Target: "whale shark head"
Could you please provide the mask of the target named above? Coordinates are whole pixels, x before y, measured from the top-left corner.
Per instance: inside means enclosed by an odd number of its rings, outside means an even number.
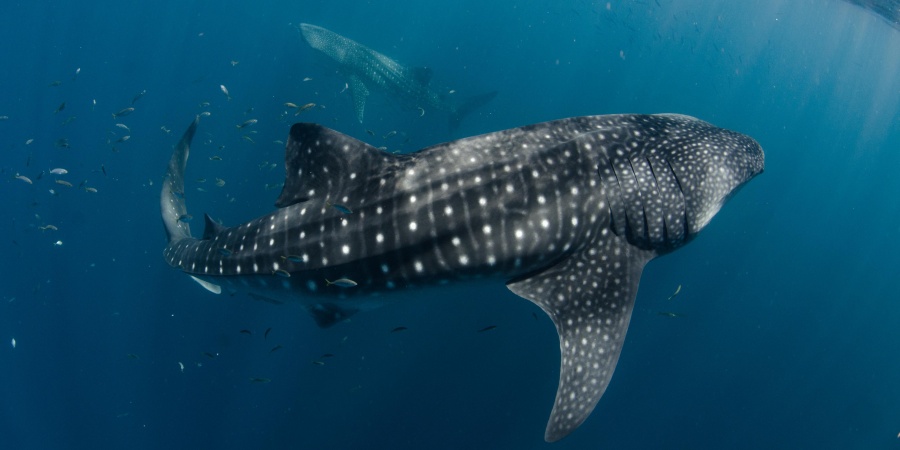
[[[693,236],[703,229],[724,204],[731,197],[749,180],[764,171],[764,152],[757,142],[746,135],[716,127],[692,117],[674,114],[659,115],[681,125],[668,132],[662,144],[668,150],[667,161],[673,171],[679,187],[684,192],[686,223],[689,236]]]

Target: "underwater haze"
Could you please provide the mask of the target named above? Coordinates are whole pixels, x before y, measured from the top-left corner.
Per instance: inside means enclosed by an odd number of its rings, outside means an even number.
[[[0,18],[2,53],[0,112],[0,274],[0,446],[6,449],[95,448],[338,449],[359,448],[664,449],[900,449],[900,200],[900,34],[894,2],[822,0],[763,0],[744,2],[673,0],[516,2],[510,1],[296,1],[248,2],[203,0],[184,2],[59,1],[9,2]],[[160,188],[173,147],[194,118],[203,112],[187,169],[185,196],[198,235],[204,212],[231,226],[271,212],[284,182],[284,145],[293,122],[315,122],[392,152],[407,153],[446,141],[565,117],[625,113],[678,113],[754,137],[766,151],[766,170],[732,197],[699,237],[684,248],[646,265],[620,360],[608,388],[589,418],[569,436],[552,444],[542,439],[559,379],[560,346],[553,324],[539,307],[507,291],[477,283],[421,291],[420,299],[389,305],[321,329],[298,304],[275,305],[240,294],[214,295],[165,263],[166,236],[160,217]],[[497,95],[448,127],[449,114],[373,88],[360,123],[346,76],[304,40],[299,24],[314,24],[345,36],[410,67],[427,67],[446,95],[465,98],[495,91]]]

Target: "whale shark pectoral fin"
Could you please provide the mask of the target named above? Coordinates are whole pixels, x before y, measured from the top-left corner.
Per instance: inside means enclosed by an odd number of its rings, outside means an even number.
[[[280,208],[303,202],[315,197],[326,200],[330,197],[332,202],[343,202],[339,198],[343,196],[347,190],[367,181],[367,174],[378,173],[382,164],[391,164],[400,158],[396,155],[384,152],[364,142],[317,124],[307,123],[296,123],[291,128],[285,150],[285,168],[286,176],[282,192],[274,205]]]
[[[355,75],[351,75],[348,82],[352,99],[359,123],[363,122],[364,113],[366,101],[369,94],[369,90],[361,79]]]
[[[432,78],[433,74],[432,68],[424,67],[416,67],[412,69],[412,73],[415,80],[423,86],[427,86],[430,82]]]
[[[555,402],[545,433],[547,442],[554,442],[568,435],[588,417],[605,391],[616,366],[631,316],[642,269],[655,254],[630,246],[624,239],[613,237],[581,250],[542,272],[508,283],[508,288],[516,294],[537,304],[551,317],[557,329],[560,341],[561,361],[559,384]]]
[[[222,291],[221,286],[209,282],[196,277],[192,275],[189,276],[204,288],[210,292],[217,294],[221,294]]]

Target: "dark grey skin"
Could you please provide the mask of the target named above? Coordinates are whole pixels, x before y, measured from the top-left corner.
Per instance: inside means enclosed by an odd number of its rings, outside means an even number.
[[[559,387],[544,439],[553,442],[569,434],[587,418],[610,382],[628,326],[642,270],[647,261],[684,245],[703,229],[733,192],[764,169],[764,152],[752,138],[682,115],[608,115],[571,118],[516,128],[441,144],[404,155],[386,153],[341,133],[313,124],[294,124],[286,146],[286,182],[273,213],[229,229],[208,219],[202,240],[191,237],[183,197],[184,170],[197,119],[190,127],[173,153],[161,196],[161,211],[170,241],[163,254],[169,264],[189,274],[215,293],[221,284],[271,302],[298,302],[324,327],[414,287],[436,286],[479,278],[503,280],[512,292],[537,304],[551,317],[559,334],[562,360]]]
[[[363,122],[366,101],[372,88],[377,88],[383,90],[392,96],[421,109],[422,115],[427,111],[438,110],[450,113],[450,127],[455,128],[461,119],[477,108],[487,103],[495,97],[496,91],[461,100],[448,88],[435,85],[431,80],[431,70],[426,68],[413,68],[407,67],[388,57],[357,42],[321,27],[304,23],[299,26],[302,35],[308,44],[334,61],[342,73],[347,76],[347,82],[359,123]]]

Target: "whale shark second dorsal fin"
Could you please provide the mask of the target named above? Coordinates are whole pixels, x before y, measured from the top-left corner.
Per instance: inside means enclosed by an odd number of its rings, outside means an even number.
[[[655,255],[652,251],[641,250],[631,245],[623,238],[611,233],[554,265],[539,272],[510,281],[507,285],[512,292],[537,304],[549,315],[556,327],[560,341],[561,360],[559,384],[555,402],[545,433],[545,439],[549,442],[556,441],[569,434],[588,417],[606,389],[615,369],[629,323],[643,266]]]
[[[315,198],[319,198],[325,201],[340,202],[344,192],[362,182],[374,173],[378,173],[382,166],[391,164],[400,158],[396,155],[382,151],[364,142],[317,124],[307,123],[297,123],[292,126],[285,150],[285,166],[286,176],[283,189],[275,205],[281,208]]]

